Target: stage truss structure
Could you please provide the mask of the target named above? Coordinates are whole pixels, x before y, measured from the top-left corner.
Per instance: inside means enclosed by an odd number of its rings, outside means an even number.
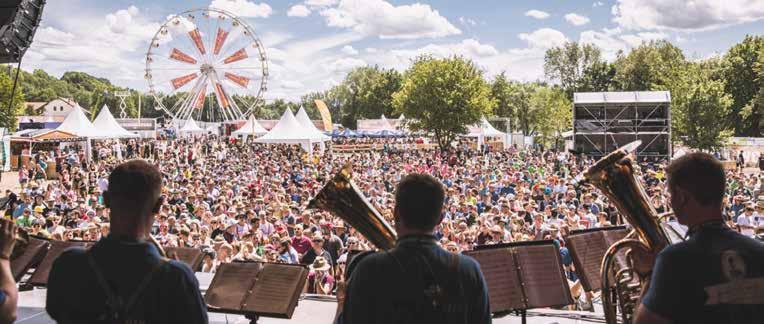
[[[226,11],[213,8],[192,9],[170,17],[158,29],[151,41],[145,57],[145,78],[148,82],[149,94],[155,98],[155,108],[164,112],[175,121],[193,119],[211,122],[225,122],[245,119],[264,103],[263,96],[267,89],[268,65],[264,46],[251,26],[242,19]]]
[[[672,154],[671,132],[670,95],[669,91],[645,91],[643,92],[598,92],[574,93],[573,112],[573,136],[574,150],[589,155],[600,157],[607,155],[622,146],[636,140],[641,140],[643,144],[635,151],[636,157],[652,159],[670,158]]]

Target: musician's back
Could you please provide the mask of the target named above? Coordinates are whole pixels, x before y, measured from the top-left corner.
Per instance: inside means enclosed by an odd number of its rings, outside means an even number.
[[[441,323],[448,324],[487,323],[491,322],[486,286],[477,263],[469,257],[447,252],[438,246],[434,237],[428,236],[408,236],[398,240],[396,248],[388,252],[381,252],[365,257],[356,267],[351,276],[346,293],[346,305],[340,323]]]

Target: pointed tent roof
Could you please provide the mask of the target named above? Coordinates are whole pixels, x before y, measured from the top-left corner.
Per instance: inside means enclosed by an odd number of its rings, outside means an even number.
[[[82,109],[77,103],[66,117],[62,123],[55,129],[57,130],[73,134],[80,137],[95,138],[104,138],[103,134],[89,121]]]
[[[243,135],[261,135],[269,132],[255,119],[254,115],[250,115],[249,119],[238,129],[231,134],[232,136]]]
[[[465,136],[472,137],[496,137],[503,136],[506,134],[498,130],[492,126],[484,116],[483,116],[480,122],[476,125],[471,128],[469,133]]]
[[[383,113],[381,116],[381,128],[377,131],[382,131],[386,130],[390,131],[394,131],[396,130],[390,123]]]
[[[195,120],[193,118],[189,118],[185,123],[183,127],[179,130],[182,133],[200,133],[205,132],[205,130],[199,127]]]
[[[104,105],[94,121],[93,124],[102,134],[104,137],[113,138],[118,138],[137,137],[138,135],[132,133],[126,130],[120,125],[116,121],[110,111],[108,107]]]
[[[304,108],[301,106],[297,113],[295,117],[299,124],[311,133],[315,134],[316,136],[320,138],[319,134],[320,135],[326,136],[322,131],[318,130],[315,126],[315,124],[311,121]]]
[[[264,143],[302,144],[326,141],[332,139],[322,133],[318,134],[311,132],[300,124],[292,112],[291,109],[287,108],[278,122],[269,132],[255,140],[255,142]]]

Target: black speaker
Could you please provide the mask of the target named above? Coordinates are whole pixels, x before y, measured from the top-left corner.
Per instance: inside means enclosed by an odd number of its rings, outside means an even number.
[[[19,61],[31,44],[36,30],[41,20],[43,10],[46,0],[2,0],[0,4],[0,38],[0,63],[15,63]]]

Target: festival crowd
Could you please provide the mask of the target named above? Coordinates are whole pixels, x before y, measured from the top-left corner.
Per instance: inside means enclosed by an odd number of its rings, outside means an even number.
[[[153,226],[153,235],[162,246],[199,248],[204,254],[201,272],[214,272],[221,263],[248,260],[307,264],[310,268],[308,293],[332,294],[336,279],[343,275],[349,251],[374,248],[357,232],[327,211],[306,209],[308,201],[346,164],[352,165],[353,180],[373,206],[391,223],[395,184],[405,175],[414,172],[430,174],[442,181],[447,191],[443,221],[435,233],[443,247],[457,253],[479,245],[518,241],[553,239],[558,240],[569,279],[576,281],[575,270],[565,244],[565,237],[570,231],[624,224],[613,204],[595,189],[577,184],[575,180],[595,160],[569,153],[538,149],[474,150],[462,141],[450,152],[443,154],[438,150],[419,150],[397,143],[413,143],[402,139],[375,139],[375,150],[349,153],[332,153],[331,147],[323,154],[308,155],[297,146],[255,144],[221,137],[134,140],[124,143],[105,141],[94,145],[91,161],[76,147],[38,154],[18,172],[21,192],[6,191],[5,215],[31,234],[55,240],[98,240],[109,233],[109,215],[101,194],[108,188],[108,174],[122,159],[143,158],[156,163],[164,177],[164,200]],[[761,183],[757,176],[729,170],[726,213],[729,225],[752,237],[764,224],[759,218],[764,206],[755,204]],[[669,212],[665,180],[665,162],[640,162],[640,177],[657,212]],[[56,176],[45,174],[54,160]]]

